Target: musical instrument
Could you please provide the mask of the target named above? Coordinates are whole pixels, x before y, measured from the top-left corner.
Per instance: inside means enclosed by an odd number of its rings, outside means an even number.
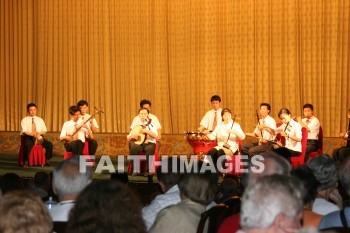
[[[96,113],[97,114],[105,113],[102,110],[102,108],[96,108],[95,106],[95,111],[89,118],[84,121],[83,122],[83,123],[78,126],[77,126],[75,130],[71,136],[73,137],[76,133],[78,133],[83,126],[88,122],[95,117]]]
[[[208,136],[202,132],[185,132],[186,136],[187,142],[191,145],[193,149],[193,153],[197,155],[199,159],[203,159],[204,156],[208,151],[218,145],[216,140],[210,140]]]
[[[258,112],[258,110],[256,110],[256,115],[258,123],[259,126],[260,124],[260,118]],[[260,130],[262,139],[263,137],[263,130],[261,129]]]
[[[44,138],[41,136],[37,137],[39,138],[35,138],[35,145],[39,145],[43,144]]]
[[[140,131],[146,127],[151,124],[152,119],[148,118],[142,125],[136,125],[132,130],[131,134],[133,135],[137,135],[138,137],[138,139],[133,141],[135,142],[134,143],[138,145],[142,145],[146,140],[147,138],[147,134],[145,133],[143,133]]]
[[[348,137],[347,140],[346,147],[350,147],[350,108],[348,111],[348,124],[347,133]]]
[[[279,141],[271,140],[262,138],[262,137],[257,136],[256,137],[254,133],[245,133],[246,136],[256,138],[260,140],[261,140],[261,139],[271,143],[272,144],[276,144],[281,147],[283,147],[283,144]]]

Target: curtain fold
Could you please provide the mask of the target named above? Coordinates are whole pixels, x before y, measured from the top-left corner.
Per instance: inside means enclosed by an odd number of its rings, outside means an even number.
[[[177,134],[195,130],[204,114],[211,108],[210,97],[215,94],[222,96],[222,106],[230,108],[237,116],[244,131],[251,132],[256,124],[255,111],[261,102],[269,102],[273,108],[271,114],[276,120],[279,108],[286,107],[296,116],[301,115],[303,103],[312,103],[323,127],[325,137],[336,136],[347,128],[347,111],[350,105],[349,13],[350,7],[349,0],[338,1],[316,0],[224,0],[220,1],[202,0],[180,0],[176,1],[154,0],[117,1],[113,0],[59,0],[55,1],[37,0],[1,0],[0,5],[0,107],[0,131],[20,131],[20,121],[26,114],[26,104],[32,102],[38,104],[38,115],[44,119],[50,131],[60,131],[64,122],[69,119],[68,108],[81,99],[89,100],[91,113],[94,106],[104,108],[105,114],[97,117],[102,132],[126,133],[138,109],[140,100],[145,98],[152,101],[152,111],[161,121],[164,133]]]

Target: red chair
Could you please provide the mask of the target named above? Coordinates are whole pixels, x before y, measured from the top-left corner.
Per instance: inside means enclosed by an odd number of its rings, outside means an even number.
[[[155,161],[160,161],[159,148],[159,143],[157,139],[156,141],[156,145],[154,155]],[[140,171],[138,172],[142,173],[146,172],[147,168],[147,165],[145,160],[141,161],[140,162]],[[129,161],[128,163],[128,167],[127,171],[129,174],[133,174],[133,161]],[[141,155],[145,155],[142,151],[140,154]],[[158,166],[156,166],[155,168],[156,170]]]
[[[46,152],[44,148],[43,148],[41,144],[37,144],[32,147],[32,148],[29,155],[28,156],[28,165],[31,166],[41,166],[45,165],[46,161]],[[24,156],[24,140],[22,136],[21,138],[21,142],[19,154],[18,163],[21,166],[25,165]]]
[[[321,126],[320,125],[319,130],[318,145],[319,147],[317,151],[309,153],[308,156],[308,160],[312,159],[312,158],[317,156],[321,154],[323,154],[323,130]]]
[[[87,140],[86,139],[84,145],[83,149],[83,153],[82,154],[87,156],[88,158],[89,159],[90,159],[89,154],[90,156],[89,149],[89,144]],[[65,160],[71,158],[73,156],[72,152],[67,152],[67,150],[64,154],[64,158],[63,159]]]
[[[301,154],[298,156],[294,156],[290,158],[291,160],[291,166],[294,168],[305,164],[305,156],[307,143],[308,133],[307,129],[304,126],[302,129],[302,137],[301,141],[302,149]]]

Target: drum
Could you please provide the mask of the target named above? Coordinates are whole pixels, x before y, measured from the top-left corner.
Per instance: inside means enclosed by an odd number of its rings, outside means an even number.
[[[217,144],[216,140],[210,140],[208,136],[206,134],[199,132],[186,132],[186,138],[187,142],[191,145],[193,149],[193,153],[196,155],[200,158],[201,158],[211,149],[216,146],[217,146]]]

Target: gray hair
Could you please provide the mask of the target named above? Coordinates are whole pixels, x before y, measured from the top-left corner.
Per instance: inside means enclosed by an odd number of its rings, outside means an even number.
[[[345,158],[340,166],[339,173],[339,179],[345,191],[349,196],[350,194],[350,171],[350,157]]]
[[[242,228],[266,228],[272,225],[278,215],[282,213],[290,219],[295,219],[302,209],[303,205],[302,196],[303,198],[304,188],[300,181],[293,177],[280,175],[265,176],[258,179],[254,182],[250,182],[243,195],[240,221]]]
[[[312,170],[316,178],[320,183],[318,190],[321,191],[337,187],[338,177],[336,163],[333,158],[326,154],[322,155],[320,155],[314,158],[307,162],[307,166]]]
[[[278,154],[272,151],[268,152],[261,154],[264,160],[260,161],[264,164],[264,170],[260,173],[253,173],[250,168],[254,166],[250,161],[249,171],[248,173],[244,173],[242,177],[242,181],[241,181],[244,187],[246,187],[247,186],[249,182],[255,182],[256,179],[260,177],[267,176],[275,174],[284,175],[289,175],[291,171],[291,166],[289,162],[284,158]]]
[[[89,167],[86,168],[86,172],[80,172],[79,161],[79,156],[76,156],[69,159],[65,160],[61,162],[54,168],[53,175],[53,185],[59,197],[70,195],[78,194],[90,183],[91,179],[91,171]]]

